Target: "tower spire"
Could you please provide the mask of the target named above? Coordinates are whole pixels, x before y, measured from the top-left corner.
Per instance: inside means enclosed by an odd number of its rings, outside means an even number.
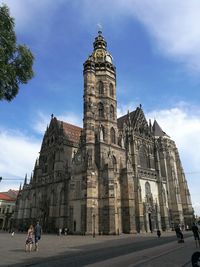
[[[102,28],[103,28],[101,24],[99,23],[97,24],[98,30],[98,34],[101,35],[102,35]]]

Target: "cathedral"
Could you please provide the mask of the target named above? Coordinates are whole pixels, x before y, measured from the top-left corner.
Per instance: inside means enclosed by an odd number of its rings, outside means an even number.
[[[175,142],[163,131],[156,120],[152,123],[147,121],[141,106],[121,117],[117,118],[116,81],[116,71],[111,54],[107,50],[107,43],[103,36],[100,30],[93,44],[93,51],[83,64],[84,91],[83,100],[83,128],[59,120],[53,115],[44,135],[39,157],[36,161],[33,173],[28,183],[26,176],[23,186],[19,190],[14,217],[15,228],[26,227],[31,223],[35,223],[38,219],[44,231],[53,232],[60,228],[67,228],[70,234],[111,234],[152,232],[158,229],[169,231],[177,224],[190,225],[193,219],[193,210],[188,186]]]

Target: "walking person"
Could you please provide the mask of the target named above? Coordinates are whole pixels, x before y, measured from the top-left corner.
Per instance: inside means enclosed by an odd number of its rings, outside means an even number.
[[[33,225],[29,225],[31,226],[29,227],[26,239],[25,247],[25,251],[28,252],[28,251],[31,252],[33,243],[35,242],[33,242],[33,238],[34,230]]]
[[[194,236],[196,247],[198,247],[198,244],[200,248],[200,243],[199,230],[196,224],[194,222],[191,229],[192,231]]]
[[[35,251],[38,251],[38,243],[41,238],[42,230],[42,229],[38,221],[37,223],[34,230],[35,238]]]
[[[158,228],[157,233],[158,238],[160,238],[161,234],[161,232]]]
[[[183,233],[182,232],[179,226],[177,225],[175,228],[176,235],[178,239],[178,243],[184,243]]]
[[[62,228],[59,228],[59,233],[58,233],[60,237],[62,234]]]
[[[68,230],[66,226],[64,229],[64,235],[67,235],[68,234]]]

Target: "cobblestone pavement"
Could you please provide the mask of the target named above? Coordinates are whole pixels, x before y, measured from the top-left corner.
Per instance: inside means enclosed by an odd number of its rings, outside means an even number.
[[[43,235],[39,245],[39,252],[25,252],[25,242],[26,234],[19,234],[17,233],[13,236],[10,234],[2,232],[0,235],[0,266],[7,267],[5,266],[22,267],[29,266],[40,267],[67,266],[71,267],[75,266],[106,267],[120,267],[133,266],[144,267],[156,266],[169,267],[187,267],[192,266],[190,262],[191,256],[195,251],[200,250],[195,248],[195,244],[190,232],[185,234],[185,243],[178,245],[174,232],[164,233],[160,239],[157,238],[155,234],[122,235],[116,236],[97,236],[94,238],[90,236],[67,236]]]

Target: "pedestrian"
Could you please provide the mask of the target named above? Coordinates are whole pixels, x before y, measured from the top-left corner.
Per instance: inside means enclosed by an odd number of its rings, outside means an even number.
[[[64,230],[64,235],[67,235],[68,231],[67,227],[65,227]]]
[[[28,252],[28,251],[31,252],[33,243],[33,238],[34,230],[33,225],[29,225],[31,226],[29,227],[26,239],[25,247],[25,251]]]
[[[200,258],[200,252],[199,251],[195,251],[197,252],[194,252],[191,258],[192,266],[192,267],[196,267],[199,266]]]
[[[191,227],[194,236],[196,247],[198,247],[198,244],[200,248],[200,243],[199,230],[196,224],[194,223],[193,222],[192,229]]]
[[[184,243],[183,233],[182,232],[180,228],[181,227],[177,225],[175,228],[176,235],[178,239],[178,243]]]
[[[39,220],[36,225],[34,230],[35,238],[35,251],[38,251],[38,243],[41,238],[42,230],[41,225],[40,227]]]
[[[161,232],[158,228],[157,233],[158,238],[160,238],[161,234]]]
[[[61,236],[62,232],[62,228],[59,228],[59,236]]]

